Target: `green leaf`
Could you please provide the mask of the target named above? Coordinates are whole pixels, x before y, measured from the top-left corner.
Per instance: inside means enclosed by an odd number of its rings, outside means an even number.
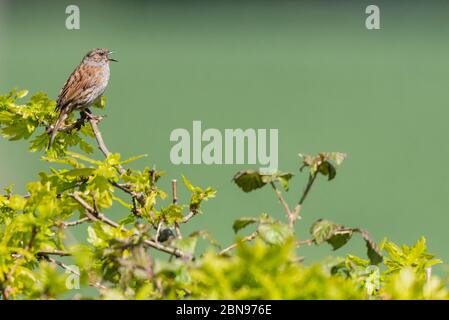
[[[220,248],[221,246],[209,232],[205,230],[198,230],[200,231],[196,231],[189,235],[189,237],[200,237],[208,242],[213,246],[217,248]]]
[[[45,149],[48,144],[48,141],[49,137],[47,133],[42,133],[44,134],[37,135],[31,142],[29,149],[32,152],[36,152]]]
[[[197,192],[202,190],[201,189],[192,185],[188,179],[183,175],[182,176],[183,182],[189,191],[193,192]]]
[[[108,243],[103,239],[97,235],[98,228],[95,226],[93,227],[89,225],[87,229],[88,233],[87,241],[96,247],[107,247],[108,245]]]
[[[382,254],[381,254],[373,244],[373,243],[366,241],[367,251],[367,256],[369,257],[371,265],[376,265],[382,262],[383,260]]]
[[[310,173],[311,175],[315,175],[318,172],[325,176],[330,180],[334,179],[336,175],[336,166],[340,165],[346,157],[346,153],[336,152],[322,152],[315,156],[306,155],[300,154],[299,155],[302,160],[302,165],[301,170],[305,167],[309,167]]]
[[[332,247],[334,251],[346,244],[351,238],[353,233],[352,229],[345,228],[341,225],[335,224],[327,220],[320,219],[312,225],[311,232],[314,242],[318,245],[324,242],[329,243]]]
[[[143,155],[138,155],[127,159],[121,162],[122,165],[124,165],[129,163],[140,159],[149,156],[146,154],[141,154]]]
[[[249,225],[253,224],[259,221],[259,219],[258,218],[250,217],[243,217],[234,221],[233,225],[233,229],[235,233],[236,233],[242,229],[243,229]]]
[[[292,231],[287,225],[275,222],[271,223],[264,223],[260,224],[258,228],[258,232],[262,240],[269,244],[276,245],[282,244],[286,242],[286,240],[292,236]]]
[[[104,109],[106,106],[106,97],[102,95],[96,102],[93,106],[100,109]]]
[[[339,231],[335,232],[333,236],[332,236],[326,241],[332,246],[333,250],[336,250],[340,248],[346,244],[351,238],[353,233],[352,230],[346,230],[342,231]]]
[[[257,189],[261,188],[267,184],[268,183],[263,181],[263,175],[261,175],[258,171],[252,170],[242,170],[244,171],[240,171],[234,176],[233,181],[245,192],[250,192]]]
[[[133,213],[131,213],[129,214],[120,220],[119,219],[119,224],[124,225],[126,225],[134,223],[136,220],[136,215]]]
[[[132,205],[127,203],[120,198],[116,196],[112,196],[112,199],[120,204],[124,207],[128,209],[132,209],[133,207]]]
[[[69,171],[63,173],[64,176],[77,177],[88,177],[92,175],[94,173],[96,169],[94,168],[79,168],[77,169],[73,169]]]
[[[9,204],[8,206],[14,210],[23,210],[24,206],[25,208],[26,200],[22,196],[16,195],[12,195],[9,199]]]
[[[384,263],[388,268],[390,273],[396,272],[409,267],[421,274],[425,273],[426,269],[437,263],[441,263],[442,261],[438,259],[434,259],[434,255],[427,252],[426,241],[424,237],[422,237],[412,246],[403,245],[400,247],[385,238],[380,245],[380,249],[385,250],[387,254],[384,259]]]
[[[20,91],[16,93],[16,97],[19,99],[20,99],[28,95],[29,91],[27,90],[20,90]]]
[[[182,239],[177,239],[173,241],[173,246],[178,249],[186,253],[193,255],[194,252],[196,247],[197,241],[197,236],[193,236],[191,237],[190,237]]]
[[[88,154],[89,154],[93,153],[94,149],[94,147],[83,140],[81,139],[79,142],[79,146],[81,150]]]
[[[336,174],[336,169],[333,164],[328,161],[323,161],[318,167],[318,172],[319,172],[325,176],[327,176],[329,181],[335,178]]]
[[[176,222],[182,221],[183,217],[182,210],[182,206],[181,206],[177,204],[171,204],[167,207],[161,209],[160,214],[161,219],[170,225]]]
[[[336,152],[329,152],[331,153],[327,153],[327,158],[328,158],[335,163],[335,165],[339,166],[345,159],[347,156],[347,154],[346,153]]]
[[[101,165],[102,163],[101,161],[92,159],[84,155],[77,153],[69,151],[67,151],[66,154],[72,157],[89,163],[97,165]]]
[[[311,234],[315,243],[319,245],[324,242],[328,243],[332,246],[333,250],[337,250],[346,244],[351,238],[354,232],[359,232],[366,243],[368,259],[369,257],[371,264],[376,265],[383,261],[382,255],[375,242],[372,240],[367,232],[356,228],[348,228],[334,223],[327,220],[320,219],[311,226]]]
[[[327,220],[321,219],[320,219],[314,223],[311,228],[311,234],[314,241],[317,245],[319,245],[324,242],[328,242],[335,234],[335,232],[341,228],[341,226]]]
[[[192,192],[191,200],[190,201],[189,210],[193,211],[194,212],[200,212],[200,207],[201,203],[215,197],[216,195],[216,190],[210,187],[208,187],[204,190],[198,186],[194,186],[189,182],[185,176],[182,176],[183,181],[185,185],[190,192]]]
[[[289,189],[289,180],[294,176],[292,175],[294,174],[286,172],[288,173],[280,173],[276,174],[276,177],[277,179],[281,184],[285,190],[286,191],[290,190]]]

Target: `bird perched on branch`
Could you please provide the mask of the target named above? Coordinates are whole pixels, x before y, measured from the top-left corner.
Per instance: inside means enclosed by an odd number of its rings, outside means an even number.
[[[117,61],[109,56],[114,52],[103,48],[98,48],[90,51],[85,55],[81,62],[72,73],[61,90],[57,100],[56,111],[59,111],[59,116],[51,131],[48,147],[48,150],[51,147],[59,130],[70,113],[76,110],[83,112],[101,98],[108,84],[110,74],[109,61]]]

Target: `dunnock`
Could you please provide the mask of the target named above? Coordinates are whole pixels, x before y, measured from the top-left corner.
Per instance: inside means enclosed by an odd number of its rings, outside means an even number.
[[[52,146],[57,133],[69,114],[75,110],[84,111],[96,102],[101,96],[107,87],[110,75],[109,61],[118,61],[108,56],[113,52],[103,48],[98,48],[90,51],[86,54],[81,62],[69,77],[61,91],[57,100],[56,110],[60,112],[59,117],[51,132],[48,149]]]

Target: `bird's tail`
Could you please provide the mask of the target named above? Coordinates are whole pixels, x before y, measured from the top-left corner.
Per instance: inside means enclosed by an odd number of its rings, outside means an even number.
[[[63,110],[61,110],[61,112],[51,132],[51,133],[47,150],[51,148],[52,144],[53,144],[57,133],[58,133],[59,129],[66,119],[67,117],[67,111]]]

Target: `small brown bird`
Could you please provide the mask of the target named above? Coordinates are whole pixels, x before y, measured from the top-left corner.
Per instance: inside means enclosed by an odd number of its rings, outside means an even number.
[[[60,112],[59,117],[51,132],[48,149],[52,146],[57,133],[69,114],[75,110],[83,112],[97,101],[102,95],[107,87],[110,75],[109,61],[118,61],[108,56],[113,52],[103,48],[98,48],[90,51],[86,54],[81,62],[67,80],[58,97],[57,101],[56,110]]]

